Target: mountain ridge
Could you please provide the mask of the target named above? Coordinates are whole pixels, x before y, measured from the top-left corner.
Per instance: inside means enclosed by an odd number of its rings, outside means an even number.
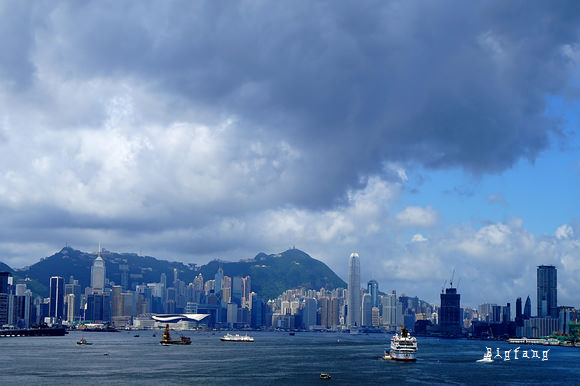
[[[324,263],[297,249],[290,249],[280,253],[268,255],[260,251],[254,258],[242,259],[236,262],[226,262],[216,259],[198,267],[192,264],[162,260],[149,256],[140,256],[134,253],[119,253],[103,250],[100,254],[105,261],[107,279],[117,285],[122,284],[122,271],[126,271],[129,288],[133,289],[136,284],[158,282],[163,272],[166,276],[169,287],[173,281],[174,268],[178,271],[179,279],[187,283],[192,281],[201,272],[205,281],[213,279],[220,266],[227,276],[252,276],[251,289],[266,298],[275,298],[288,289],[302,287],[317,289],[322,287],[330,289],[341,287],[346,287],[346,283]],[[29,278],[34,292],[41,296],[48,296],[50,276],[62,276],[67,284],[71,275],[77,280],[83,289],[90,285],[90,268],[97,254],[85,252],[70,247],[66,247],[52,255],[41,259],[33,265],[17,270],[10,270],[17,279]]]

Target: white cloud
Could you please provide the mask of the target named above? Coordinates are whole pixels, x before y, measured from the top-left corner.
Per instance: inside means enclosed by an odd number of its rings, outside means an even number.
[[[574,233],[572,227],[566,224],[564,224],[556,229],[554,236],[558,239],[567,239],[573,237]]]
[[[438,218],[439,216],[437,211],[433,210],[430,206],[425,208],[420,207],[416,206],[409,206],[402,211],[397,214],[396,218],[400,226],[407,227],[422,227],[424,228],[431,227],[437,224]]]
[[[426,239],[422,234],[416,234],[412,236],[411,242],[423,242],[428,241],[427,237]]]

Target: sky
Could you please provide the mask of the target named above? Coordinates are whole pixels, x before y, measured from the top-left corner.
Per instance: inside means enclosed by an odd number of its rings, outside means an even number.
[[[529,295],[535,308],[536,265],[551,264],[558,268],[558,304],[580,307],[580,144],[578,125],[580,86],[580,4],[576,1],[351,1],[9,1],[0,1],[0,260],[14,268],[28,266],[66,246],[94,252],[100,242],[107,250],[139,253],[170,260],[201,264],[216,258],[234,261],[264,253],[278,253],[294,246],[321,260],[346,280],[350,252],[360,253],[362,282],[377,279],[381,291],[402,293],[438,303],[440,290],[452,277],[462,296],[462,306],[511,302]]]

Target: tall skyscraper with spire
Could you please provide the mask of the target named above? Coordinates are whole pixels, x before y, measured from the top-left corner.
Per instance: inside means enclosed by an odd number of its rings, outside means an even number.
[[[360,262],[358,253],[355,252],[350,255],[348,277],[348,304],[347,323],[348,327],[361,325],[361,304],[360,281]]]
[[[105,283],[106,272],[105,263],[101,256],[101,249],[99,244],[99,249],[97,257],[94,261],[91,270],[91,287],[94,293],[102,293],[104,289]]]

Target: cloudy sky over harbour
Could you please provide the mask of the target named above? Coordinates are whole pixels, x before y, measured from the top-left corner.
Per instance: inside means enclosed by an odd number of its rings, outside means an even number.
[[[109,1],[2,1],[0,10],[0,260],[17,269],[68,246],[94,252],[99,242],[107,249],[200,264],[215,258],[233,260],[282,251],[294,245],[327,264],[346,280],[349,253],[357,250],[361,258],[361,282],[375,278],[384,292],[392,289],[433,302],[454,268],[463,304],[503,303],[530,295],[535,306],[535,266],[548,263],[558,266],[559,304],[580,306],[580,144],[578,125],[580,81],[580,4],[576,1],[437,1],[380,1],[357,2],[313,1]]]

